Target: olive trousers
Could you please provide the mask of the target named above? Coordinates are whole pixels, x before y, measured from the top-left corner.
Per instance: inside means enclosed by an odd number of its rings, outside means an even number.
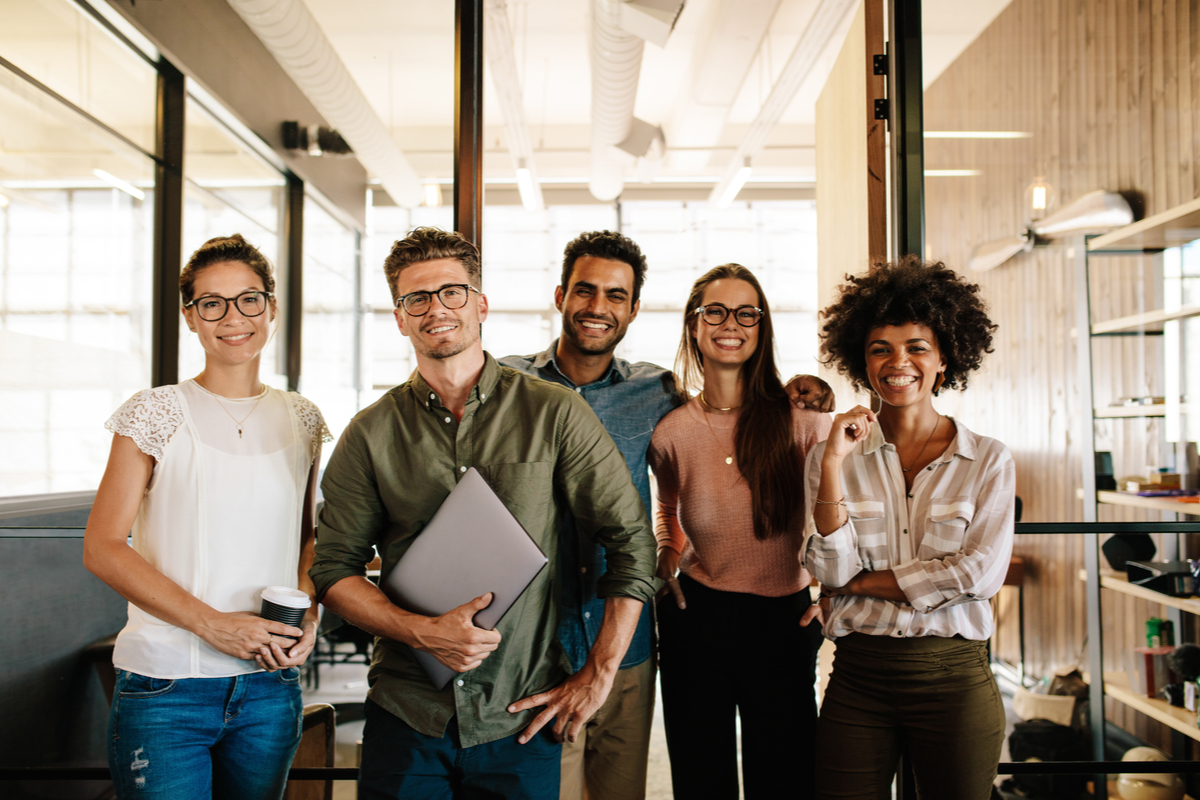
[[[818,800],[888,800],[900,756],[910,759],[920,800],[987,800],[990,796],[1003,743],[1005,723],[1002,699],[988,663],[985,641],[935,637],[895,638],[854,633],[837,639],[834,664],[818,720],[816,760],[816,784]]]

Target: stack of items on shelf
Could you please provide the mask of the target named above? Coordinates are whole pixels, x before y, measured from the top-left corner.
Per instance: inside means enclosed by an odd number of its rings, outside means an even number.
[[[1148,477],[1135,476],[1123,478],[1120,487],[1122,491],[1144,497],[1196,497],[1196,502],[1200,502],[1200,493],[1195,489],[1184,489],[1183,484],[1183,476],[1179,473],[1167,471],[1165,467],[1157,470],[1151,470]]]

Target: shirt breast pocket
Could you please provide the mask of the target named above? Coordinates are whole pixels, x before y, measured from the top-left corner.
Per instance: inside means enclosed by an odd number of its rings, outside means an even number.
[[[552,542],[543,541],[545,532],[558,532],[554,523],[553,480],[553,465],[550,461],[500,464],[477,465],[478,470],[507,508],[549,556]]]
[[[930,523],[921,544],[919,558],[933,558],[946,556],[961,552],[967,531],[973,519],[975,508],[974,499],[967,497],[933,499],[930,506]]]
[[[851,526],[854,532],[860,558],[868,571],[878,571],[890,568],[888,543],[887,520],[884,502],[878,498],[868,497],[846,497],[846,506]]]

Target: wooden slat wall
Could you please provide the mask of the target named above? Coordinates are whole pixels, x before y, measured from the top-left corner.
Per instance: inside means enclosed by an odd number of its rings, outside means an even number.
[[[963,270],[973,245],[1018,233],[1027,225],[1024,190],[1041,174],[1055,187],[1059,206],[1097,188],[1127,192],[1144,215],[1160,212],[1200,195],[1200,118],[1200,0],[1015,0],[930,87],[924,99],[927,130],[1021,130],[1033,135],[1019,140],[926,140],[928,169],[980,169],[978,178],[927,178],[927,235],[930,255]],[[975,278],[983,286],[999,328],[995,351],[968,392],[948,404],[969,427],[1007,442],[1018,464],[1018,488],[1028,521],[1065,521],[1081,519],[1078,406],[1073,265],[1070,244],[1039,248]],[[1066,537],[1024,537],[1015,548],[1027,561],[1026,612],[1029,669],[1037,676],[1082,656],[1086,634],[1083,587],[1077,576],[1083,564],[1082,542]],[[1094,349],[1097,403],[1105,404],[1121,396],[1162,394],[1161,341],[1115,338],[1100,341]],[[1157,307],[1155,258],[1093,259],[1093,318],[1100,320]],[[1162,464],[1159,420],[1106,421],[1097,425],[1098,445],[1112,450],[1118,477]],[[1137,643],[1145,617],[1162,615],[1162,607],[1105,592],[1106,657],[1115,669],[1122,669],[1121,651]],[[1004,619],[996,645],[1006,660],[1017,660],[1015,598],[1005,595],[1000,604]],[[1116,722],[1161,745],[1170,741],[1160,727],[1116,704],[1108,710]],[[1104,507],[1100,519],[1137,519],[1139,513]]]

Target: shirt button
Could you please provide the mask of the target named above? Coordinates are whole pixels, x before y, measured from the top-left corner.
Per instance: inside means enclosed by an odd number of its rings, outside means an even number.
[[[584,614],[584,618],[589,620],[591,615],[590,612],[585,612]]]
[[[464,686],[464,680],[460,679],[456,682],[459,687]]]
[[[927,467],[927,471],[932,471],[934,467],[932,466],[934,465],[931,465]]]
[[[430,398],[431,400],[436,399],[436,394],[432,392],[430,394]]]
[[[904,529],[903,532],[904,534],[908,534],[908,530],[906,529]]]
[[[911,499],[915,496],[914,495],[910,493],[906,496],[910,499]]]
[[[582,567],[580,572],[585,574],[587,573],[587,569],[586,567]]]
[[[460,466],[460,471],[461,473],[465,473],[467,471],[467,467],[465,466]]]
[[[575,390],[578,393],[582,393],[582,388],[577,387]]]
[[[451,417],[447,417],[444,419],[445,423],[450,423],[451,421]]]
[[[486,394],[481,394],[480,397],[481,400],[485,400],[486,398]]]

